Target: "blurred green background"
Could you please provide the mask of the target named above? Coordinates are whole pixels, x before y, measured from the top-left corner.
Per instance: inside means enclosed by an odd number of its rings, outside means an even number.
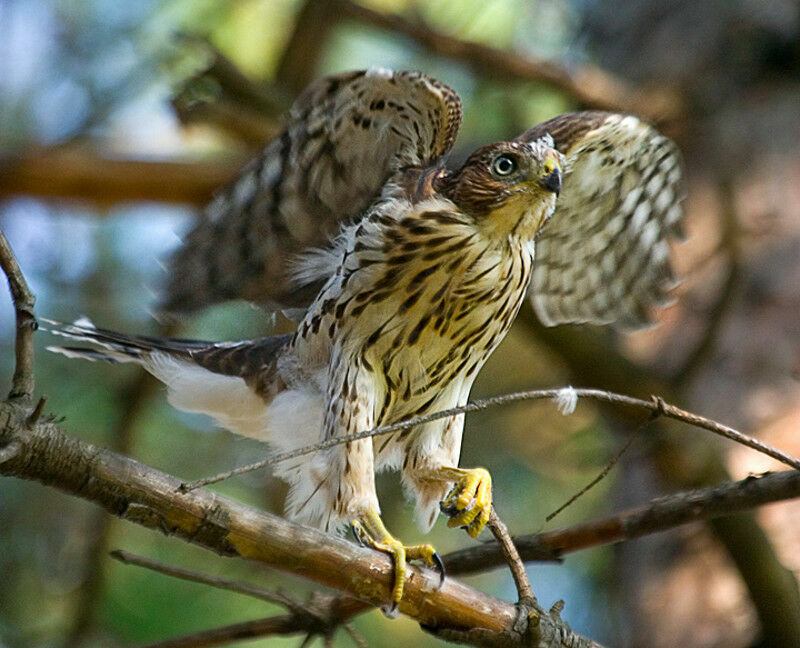
[[[489,64],[438,55],[410,35],[382,28],[331,0],[219,0],[0,0],[0,222],[37,297],[37,315],[67,321],[86,315],[104,327],[142,333],[159,331],[150,311],[163,278],[162,261],[190,224],[200,200],[175,201],[156,179],[123,200],[102,176],[91,177],[103,160],[179,161],[225,175],[245,161],[279,128],[281,110],[310,79],[329,72],[373,66],[420,69],[448,83],[462,95],[465,117],[454,156],[458,158],[482,143],[512,136],[557,113],[592,104],[544,79],[511,77]],[[689,175],[688,242],[675,248],[675,264],[685,280],[676,293],[677,304],[656,314],[660,327],[633,335],[573,329],[553,336],[523,317],[480,375],[473,397],[541,386],[594,384],[647,396],[655,384],[703,413],[756,432],[790,452],[798,453],[800,328],[800,8],[798,2],[639,2],[576,0],[377,0],[361,5],[443,35],[491,46],[519,58],[551,61],[585,88],[599,68],[630,90],[622,103],[657,120],[685,152]],[[106,553],[115,548],[305,596],[313,585],[262,567],[231,561],[103,515],[90,505],[36,484],[0,479],[0,646],[129,646],[280,612],[266,604],[116,563]],[[528,533],[586,520],[682,487],[774,467],[751,455],[677,426],[649,427],[610,476],[549,524],[543,518],[601,471],[635,425],[581,403],[575,415],[563,418],[552,404],[518,405],[468,416],[461,463],[486,466],[494,474],[496,508],[514,533]],[[724,550],[726,541],[699,525],[618,547],[586,550],[557,565],[529,565],[533,587],[543,606],[565,599],[564,617],[577,631],[616,646],[752,646],[765,635],[747,589]],[[134,368],[78,363],[46,353],[47,334],[37,336],[37,389],[70,434],[118,450],[176,476],[193,479],[263,457],[263,448],[168,407],[163,392]],[[183,337],[238,339],[266,334],[275,324],[269,316],[247,305],[232,303],[189,318],[179,329]],[[797,573],[800,557],[797,506],[787,503],[761,518],[779,562]],[[354,621],[371,645],[444,645],[407,620],[388,621],[374,611]],[[285,487],[263,471],[227,481],[215,490],[280,513]],[[380,477],[380,492],[388,527],[408,542],[420,537],[393,474]],[[230,92],[213,68],[221,60],[234,65],[265,91],[260,106]],[[8,298],[0,300],[0,373],[11,377],[14,316]],[[506,569],[465,579],[484,591],[511,600],[516,593]],[[438,523],[427,539],[442,552],[471,545],[473,540]],[[85,182],[64,186],[62,180],[86,163]],[[298,645],[298,637],[248,643],[253,646]],[[614,89],[599,89],[595,96],[617,101]],[[352,645],[342,632],[335,644]]]

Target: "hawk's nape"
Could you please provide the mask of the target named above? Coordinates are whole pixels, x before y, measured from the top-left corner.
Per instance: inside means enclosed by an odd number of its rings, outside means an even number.
[[[669,290],[675,283],[669,259],[671,237],[681,236],[682,200],[685,194],[681,158],[675,144],[652,127],[634,116],[596,111],[586,111],[558,116],[531,129],[517,138],[531,142],[548,133],[566,160],[562,192],[553,217],[537,239],[535,264],[530,289],[531,301],[540,320],[549,326],[565,323],[617,324],[632,330],[650,324],[652,307],[667,304]]]
[[[270,308],[306,308],[313,300],[320,286],[296,286],[288,276],[295,256],[311,247],[325,245],[343,223],[361,214],[379,195],[383,186],[396,171],[413,167],[425,168],[435,163],[452,148],[461,120],[461,102],[456,92],[420,72],[371,69],[326,77],[310,85],[292,106],[286,128],[240,175],[209,204],[167,265],[167,285],[159,310],[167,314],[187,313],[227,300],[242,299]]]

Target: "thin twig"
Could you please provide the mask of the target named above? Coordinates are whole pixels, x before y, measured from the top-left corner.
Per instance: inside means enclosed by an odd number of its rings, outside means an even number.
[[[357,648],[369,648],[365,638],[361,634],[351,623],[346,623],[342,625],[346,631],[349,635]]]
[[[9,399],[20,399],[26,401],[31,399],[34,391],[33,360],[34,362],[33,334],[37,327],[34,311],[35,299],[28,286],[4,233],[0,229],[0,266],[7,278],[15,310],[16,320],[15,367]]]
[[[295,450],[276,454],[267,459],[202,479],[181,484],[181,490],[186,492],[224,480],[228,478],[276,464],[283,461],[369,437],[375,437],[407,430],[432,421],[512,403],[526,401],[553,400],[561,393],[562,389],[546,389],[516,392],[469,402],[465,405],[405,420],[370,430],[334,438]],[[653,415],[674,419],[712,432],[758,451],[800,471],[800,460],[771,446],[715,421],[681,409],[665,402],[662,398],[655,396],[649,401],[598,389],[574,389],[576,397],[642,409]]]
[[[288,610],[295,613],[301,610],[300,604],[287,596],[252,585],[170,565],[128,552],[117,548],[108,555],[125,564],[134,565],[176,578],[234,592],[283,606]]]
[[[512,574],[518,593],[519,603],[526,605],[535,605],[536,601],[524,564],[510,535],[506,526],[499,517],[493,506],[487,525],[496,539]]]
[[[545,522],[549,522],[557,516],[605,478],[631,446],[642,426],[630,433],[622,447],[606,464],[599,474],[557,508],[545,517]]]
[[[214,628],[139,646],[139,648],[209,648],[228,645],[235,641],[242,641],[262,637],[278,635],[291,635],[299,631],[294,615],[280,615],[243,622]]]

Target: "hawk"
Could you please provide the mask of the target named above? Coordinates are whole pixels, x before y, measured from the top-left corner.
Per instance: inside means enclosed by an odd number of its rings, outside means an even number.
[[[236,296],[303,313],[294,334],[231,343],[145,338],[95,328],[90,322],[56,326],[53,332],[94,343],[94,348],[54,348],[70,356],[139,363],[168,386],[170,402],[179,409],[209,414],[230,431],[268,442],[274,451],[281,452],[466,403],[475,376],[508,331],[527,295],[544,323],[621,321],[629,327],[646,321],[649,306],[662,301],[671,282],[667,241],[681,221],[681,165],[675,145],[634,116],[597,112],[572,113],[549,120],[513,139],[480,148],[457,170],[447,170],[441,160],[453,144],[462,114],[457,93],[422,73],[369,70],[326,78],[309,87],[293,108],[287,129],[211,206],[174,259],[166,307],[186,311]],[[396,570],[391,605],[396,606],[402,595],[407,559],[442,567],[431,545],[405,546],[383,526],[373,478],[376,471],[393,467],[416,502],[416,520],[427,531],[442,511],[450,516],[449,526],[463,527],[475,538],[488,521],[492,504],[491,476],[484,468],[459,468],[463,414],[384,437],[354,441],[277,464],[276,473],[289,482],[288,516],[330,531],[350,524],[359,540],[392,556]]]

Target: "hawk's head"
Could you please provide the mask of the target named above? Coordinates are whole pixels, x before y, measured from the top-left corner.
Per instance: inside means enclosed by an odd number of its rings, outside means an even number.
[[[449,199],[462,211],[470,215],[490,233],[505,237],[510,235],[525,239],[531,239],[552,214],[561,187],[564,158],[554,147],[551,137],[545,136],[531,143],[517,141],[495,143],[482,148],[473,153],[459,170],[439,180],[437,190]]]

